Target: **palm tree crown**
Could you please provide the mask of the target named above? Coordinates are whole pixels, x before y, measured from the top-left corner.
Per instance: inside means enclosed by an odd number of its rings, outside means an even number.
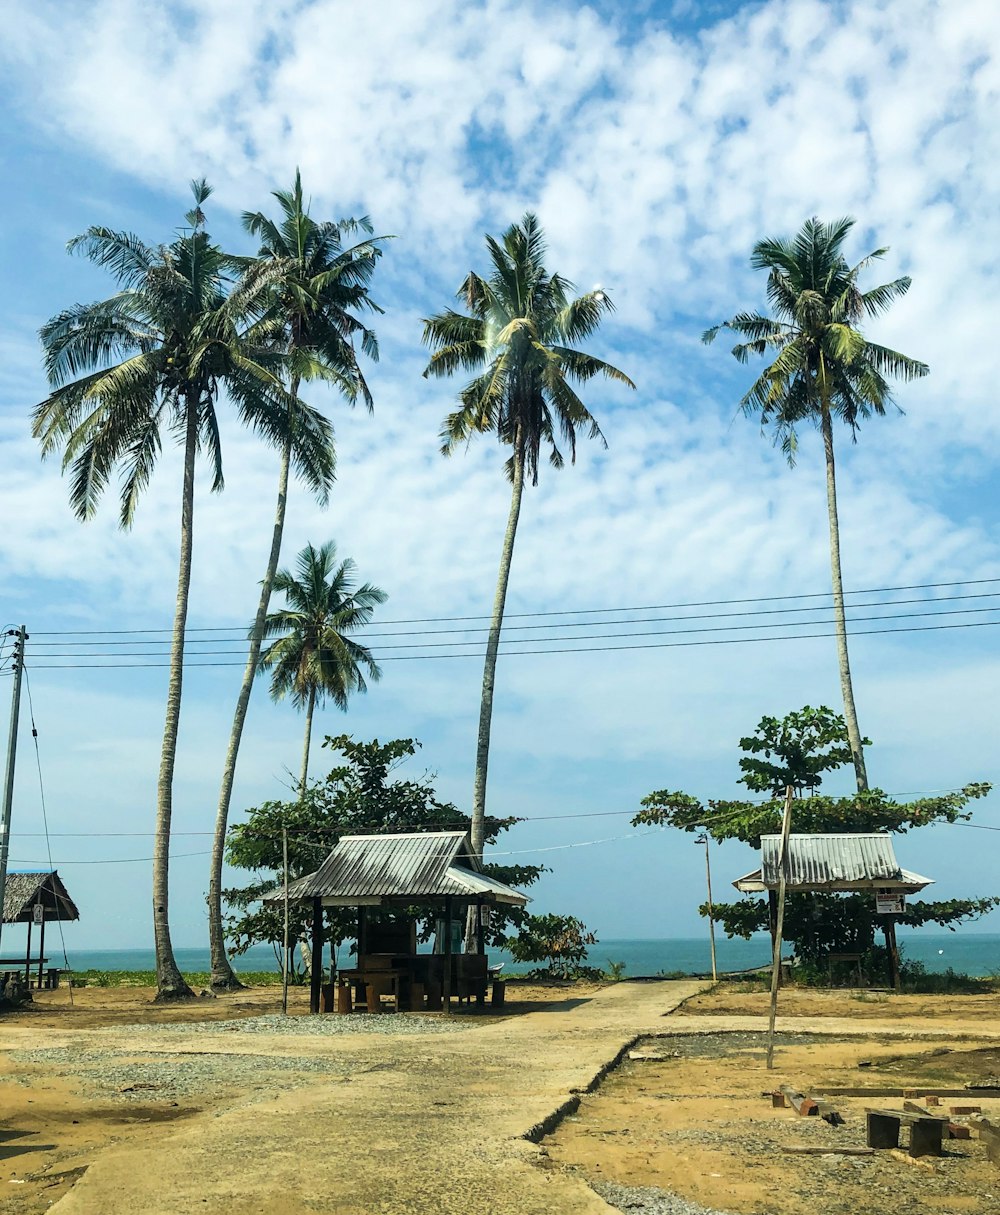
[[[106,301],[71,307],[52,318],[41,331],[46,370],[53,390],[33,412],[33,434],[41,441],[43,456],[62,448],[64,468],[71,470],[70,503],[81,518],[91,517],[116,467],[122,466],[120,519],[124,527],[131,525],[138,500],[152,473],[166,427],[183,442],[189,419],[195,428],[197,446],[209,454],[216,491],[223,487],[221,440],[216,406],[223,386],[241,421],[276,445],[282,442],[290,397],[281,382],[284,356],[274,343],[274,325],[265,318],[264,280],[229,289],[235,263],[205,233],[200,203],[209,195],[205,183],[194,183],[197,206],[187,217],[193,229],[169,246],[148,246],[132,234],[95,226],[69,244],[111,273],[121,289]],[[300,419],[293,451],[298,472],[323,497],[333,477],[331,428],[323,416],[299,402],[296,412]]]
[[[362,667],[375,682],[382,674],[369,649],[346,635],[369,623],[375,606],[386,601],[386,592],[368,582],[354,588],[355,563],[349,558],[336,565],[337,547],[332,540],[317,550],[310,544],[298,554],[296,573],[281,569],[275,577],[274,590],[285,595],[286,607],[268,614],[264,636],[276,638],[260,655],[260,670],[271,670],[270,694],[276,701],[290,695],[296,707],[304,707],[312,695],[320,704],[329,696],[340,709],[346,710],[351,693],[367,691]]]
[[[512,480],[519,457],[524,471],[536,484],[541,446],[548,446],[550,463],[557,468],[565,463],[556,438],[561,435],[575,460],[577,428],[586,427],[590,437],[604,441],[598,424],[569,382],[585,382],[599,374],[633,387],[631,379],[612,365],[567,345],[595,332],[602,313],[614,310],[610,299],[600,288],[572,300],[572,283],[544,267],[545,241],[537,218],[529,212],[498,241],[490,235],[486,238],[493,269],[487,280],[470,271],[458,292],[470,314],[449,309],[424,321],[423,339],[433,352],[424,376],[447,376],[460,370],[478,373],[460,393],[460,408],[447,416],[442,433],[442,450],[446,455],[478,433],[494,431],[500,442],[515,448],[506,468]]]
[[[260,212],[245,212],[242,219],[246,231],[261,241],[258,257],[244,261],[249,281],[265,280],[269,287],[274,319],[282,326],[292,380],[322,380],[335,385],[352,405],[360,397],[371,411],[374,402],[357,358],[355,343],[375,362],[379,354],[376,334],[353,314],[360,309],[381,313],[382,309],[369,297],[368,288],[386,237],[373,237],[369,217],[320,222],[309,216],[298,171],[291,191],[274,191],[282,216],[278,223]],[[361,231],[369,237],[356,245],[345,245],[344,237]]]
[[[744,312],[704,332],[703,341],[712,342],[722,328],[746,338],[733,348],[732,354],[743,364],[753,355],[777,354],[740,401],[745,414],[759,414],[762,425],[775,424],[775,438],[791,461],[795,456],[797,423],[807,419],[819,422],[824,411],[842,419],[856,436],[860,421],[875,415],[883,416],[894,402],[886,376],[909,380],[928,374],[927,365],[866,339],[859,326],[864,319],[877,317],[910,288],[910,277],[902,277],[863,292],[858,283],[860,272],[888,251],[879,247],[852,267],[843,255],[843,245],[855,222],[848,216],[828,224],[812,217],[793,239],[775,238],[758,241],[751,254],[751,266],[768,272],[766,294],[774,316]]]

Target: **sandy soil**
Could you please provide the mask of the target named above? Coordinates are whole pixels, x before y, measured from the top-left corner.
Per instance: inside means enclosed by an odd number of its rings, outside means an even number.
[[[950,1142],[947,1155],[927,1168],[881,1153],[872,1158],[836,1155],[837,1146],[864,1144],[864,1107],[901,1105],[898,1099],[835,1098],[843,1127],[774,1108],[761,1094],[784,1082],[806,1090],[835,1086],[956,1087],[1000,1073],[1000,997],[902,997],[850,992],[782,992],[775,1071],[764,1069],[761,1032],[766,1023],[767,994],[681,983],[554,987],[510,984],[503,1012],[423,1020],[413,1033],[360,1033],[365,1018],[351,1018],[340,1038],[308,1035],[307,992],[293,989],[288,1033],[240,1032],[231,1023],[278,1012],[280,990],[260,988],[176,1006],[153,1005],[146,989],[88,988],[42,993],[31,1008],[0,1018],[0,1215],[124,1211],[290,1215],[313,1209],[362,1215],[482,1209],[520,1215],[580,1215],[610,1210],[585,1182],[656,1187],[714,1210],[750,1215],[1000,1215],[1000,1169],[988,1164],[978,1140]],[[625,1061],[592,1092],[583,1092],[597,1073],[637,1033],[661,1061]],[[581,1105],[537,1148],[521,1138],[533,1123],[556,1110],[576,1090]],[[785,1155],[788,1144],[830,1149],[818,1156]],[[975,1098],[987,1116],[1000,1122],[1000,1100]]]
[[[676,1027],[678,1036],[649,1039],[640,1048],[667,1057],[662,1061],[627,1061],[545,1142],[553,1167],[576,1170],[590,1180],[664,1189],[714,1209],[749,1215],[795,1215],[820,1210],[830,1215],[962,1215],[996,1215],[1000,1210],[1000,1169],[989,1163],[979,1139],[949,1141],[944,1158],[920,1165],[880,1152],[868,1158],[836,1154],[838,1146],[865,1146],[865,1108],[902,1108],[902,1098],[883,1096],[829,1098],[845,1121],[838,1128],[790,1109],[774,1109],[764,1094],[785,1083],[810,1093],[829,1087],[906,1087],[918,1101],[924,1090],[1000,1079],[1000,1039],[979,1041],[983,1028],[1000,1032],[1000,997],[858,997],[858,993],[783,991],[780,1004],[782,1032],[772,1072],[764,1064],[767,993],[734,992],[722,987],[689,999],[664,1025],[665,1034]],[[941,1097],[940,1114],[954,1105],[975,1104],[994,1122],[1000,1122],[1000,1099]],[[821,1017],[823,1026],[840,1025],[851,1038],[809,1034]],[[782,1151],[787,1145],[826,1149],[828,1154],[794,1155]],[[948,1029],[934,1037],[938,1025]]]

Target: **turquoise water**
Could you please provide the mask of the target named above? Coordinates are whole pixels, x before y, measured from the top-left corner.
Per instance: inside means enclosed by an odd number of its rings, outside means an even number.
[[[694,974],[709,973],[711,967],[708,937],[646,940],[605,940],[589,949],[589,964],[607,969],[610,962],[624,962],[626,975],[634,977],[677,971]],[[900,932],[899,937],[905,956],[935,971],[953,970],[974,975],[1000,974],[1000,934],[931,932],[906,934]],[[148,970],[154,967],[154,955],[151,949],[74,951],[68,960],[74,970]],[[727,939],[722,935],[717,940],[717,959],[720,972],[743,970],[766,965],[769,961],[769,940],[763,935],[748,941]],[[256,946],[232,962],[237,971],[278,971],[277,963],[271,947]],[[182,971],[201,972],[209,970],[208,949],[180,948],[174,951]],[[508,974],[531,968],[514,963],[502,950],[491,950],[491,961],[503,961]],[[347,956],[346,945],[341,954]]]

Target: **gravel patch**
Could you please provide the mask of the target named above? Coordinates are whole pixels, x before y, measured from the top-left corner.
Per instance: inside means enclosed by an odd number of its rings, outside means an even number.
[[[296,1017],[286,1017],[278,1013],[231,1020],[179,1023],[150,1023],[101,1028],[93,1032],[111,1034],[132,1033],[177,1035],[212,1034],[223,1032],[250,1034],[331,1037],[348,1034],[364,1034],[388,1036],[427,1034],[447,1034],[465,1031],[476,1028],[476,1022],[459,1017],[398,1016],[394,1014],[346,1016],[337,1014]]]
[[[591,1188],[609,1204],[624,1212],[631,1212],[640,1215],[732,1215],[732,1213],[710,1208],[655,1187],[628,1187],[614,1183],[600,1182],[590,1182]]]

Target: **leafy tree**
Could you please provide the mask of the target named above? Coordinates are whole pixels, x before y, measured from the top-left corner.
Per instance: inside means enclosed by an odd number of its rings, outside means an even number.
[[[267,615],[263,636],[275,639],[260,656],[259,670],[271,670],[270,695],[276,701],[290,694],[295,707],[306,707],[306,718],[302,766],[299,784],[300,794],[306,790],[313,714],[315,705],[330,697],[341,710],[346,711],[350,694],[368,690],[362,667],[374,682],[380,679],[381,671],[368,649],[347,635],[370,622],[375,606],[386,601],[386,592],[367,582],[356,588],[352,579],[356,566],[350,558],[336,565],[337,549],[332,540],[317,550],[310,544],[299,553],[296,573],[280,570],[274,580],[274,590],[285,596],[287,606]]]
[[[585,924],[576,917],[556,914],[527,916],[517,935],[508,937],[505,944],[514,959],[520,962],[547,962],[549,974],[562,978],[571,977],[586,959],[588,946],[597,943],[596,935],[586,929]]]
[[[269,802],[248,811],[247,821],[230,827],[226,858],[232,866],[254,871],[254,880],[245,887],[224,891],[231,912],[226,926],[234,954],[241,954],[254,943],[283,941],[283,909],[259,905],[260,896],[282,882],[282,828],[288,831],[290,880],[315,871],[344,833],[383,833],[469,829],[470,819],[450,803],[439,800],[430,773],[413,780],[393,777],[396,767],[416,754],[419,744],[413,739],[361,742],[344,735],[326,738],[324,744],[344,757],[322,782],[311,785],[293,802]],[[355,935],[357,923],[352,911],[325,909],[325,940],[335,947]],[[521,888],[533,884],[545,869],[529,865],[485,865],[487,875]],[[522,908],[493,908],[486,939],[493,945],[503,945],[505,928],[521,923],[527,916]],[[291,906],[291,939],[303,939],[311,929],[311,908]],[[487,819],[487,838],[492,842],[518,819]],[[427,940],[437,915],[436,909],[424,909],[420,922],[422,937]]]
[[[908,290],[912,280],[906,276],[862,292],[858,282],[861,271],[888,251],[879,247],[852,267],[845,259],[842,246],[856,221],[847,217],[826,225],[813,217],[794,238],[764,239],[753,247],[751,266],[768,272],[766,295],[774,316],[743,312],[706,331],[702,339],[710,344],[724,327],[744,338],[731,352],[743,364],[753,355],[776,355],[739,402],[746,415],[759,414],[762,426],[773,425],[775,440],[793,463],[797,444],[796,426],[803,421],[813,421],[821,431],[825,457],[833,600],[840,675],[849,740],[859,792],[869,787],[850,671],[841,567],[833,433],[833,417],[846,423],[855,442],[861,421],[884,414],[893,401],[886,376],[909,380],[928,374],[927,365],[866,339],[859,324],[866,318],[877,317]]]
[[[213,989],[233,989],[240,986],[227,958],[222,920],[221,887],[225,839],[239,747],[264,636],[265,622],[280,555],[286,512],[294,426],[309,421],[294,412],[301,381],[331,383],[351,406],[360,398],[372,410],[372,397],[358,361],[356,342],[373,361],[379,356],[376,335],[357,318],[358,311],[381,311],[367,293],[384,238],[373,238],[369,219],[318,222],[309,215],[298,170],[292,190],[274,192],[281,214],[277,222],[258,212],[243,215],[244,228],[261,243],[257,258],[244,260],[244,282],[263,288],[270,317],[276,329],[275,339],[287,355],[286,373],[291,407],[281,448],[276,508],[269,556],[261,587],[222,777],[211,858],[208,906]],[[368,235],[360,244],[348,245],[344,240],[360,231]]]
[[[241,421],[279,448],[288,441],[288,418],[299,419],[291,439],[291,455],[298,472],[322,498],[334,477],[329,423],[289,393],[283,385],[285,354],[276,346],[261,284],[243,283],[231,291],[234,263],[207,235],[202,207],[211,192],[204,181],[193,183],[195,207],[187,216],[188,228],[169,246],[149,246],[133,235],[95,226],[69,244],[112,274],[120,290],[105,301],[71,307],[52,318],[40,331],[51,392],[33,411],[33,434],[40,440],[43,457],[62,449],[64,470],[71,472],[70,503],[81,520],[92,516],[112,474],[121,469],[121,525],[130,527],[140,496],[152,475],[166,429],[184,448],[179,563],[166,710],[158,783],[153,872],[153,915],[159,1000],[193,996],[177,967],[170,939],[168,912],[168,870],[173,781],[182,692],[184,634],[188,607],[193,536],[195,462],[199,451],[207,451],[213,472],[213,490],[223,489],[221,438],[217,403],[225,395]]]
[[[446,456],[481,433],[491,432],[512,451],[504,469],[511,484],[511,500],[486,651],[477,744],[472,817],[472,848],[481,855],[485,832],[486,788],[496,664],[513,550],[525,477],[537,484],[539,459],[544,448],[554,468],[562,468],[564,459],[557,442],[557,431],[568,446],[571,460],[575,461],[577,430],[585,427],[590,437],[604,441],[597,422],[571,385],[587,382],[599,375],[634,388],[631,379],[613,366],[568,344],[589,337],[598,328],[602,314],[613,310],[610,298],[600,288],[571,299],[572,283],[544,267],[545,243],[541,227],[535,215],[527,212],[520,223],[510,226],[499,240],[486,236],[492,269],[488,279],[470,271],[458,292],[468,313],[448,309],[424,321],[423,341],[433,352],[424,376],[445,377],[464,370],[475,374],[459,395],[460,407],[445,418],[442,451]]]
[[[740,739],[742,782],[754,791],[771,793],[767,801],[715,800],[703,801],[679,791],[657,790],[646,797],[632,824],[660,824],[691,832],[707,831],[718,843],[735,838],[759,849],[761,835],[780,833],[783,814],[784,789],[790,784],[796,792],[792,824],[795,833],[882,832],[901,834],[917,827],[970,820],[967,804],[990,793],[990,784],[972,783],[957,791],[904,803],[890,798],[880,789],[866,789],[848,797],[832,797],[816,794],[823,773],[851,763],[852,753],[845,720],[824,706],[814,709],[808,706],[781,719],[763,717],[752,736]],[[875,929],[883,926],[887,917],[876,914],[873,897],[861,894],[792,893],[786,897],[784,934],[804,961],[819,962],[830,952],[867,952],[873,945]],[[983,916],[1000,904],[1000,898],[989,897],[938,901],[909,901],[904,912],[893,917],[894,922],[916,927],[929,922],[952,929],[958,923]],[[713,918],[722,924],[728,936],[745,938],[770,927],[769,905],[766,899],[748,898],[733,904],[714,903]],[[699,914],[710,914],[706,903]]]

